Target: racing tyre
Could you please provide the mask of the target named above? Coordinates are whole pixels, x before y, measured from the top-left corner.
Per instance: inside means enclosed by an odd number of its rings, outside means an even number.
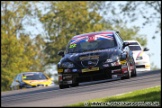
[[[126,79],[128,79],[132,76],[131,75],[130,67],[127,62],[128,69],[128,73],[126,77]]]
[[[137,76],[136,67],[136,65],[131,75],[131,77],[136,77]]]
[[[122,80],[125,79],[129,79],[131,76],[130,68],[128,64],[127,62],[128,72],[126,76],[122,76],[121,78]]]

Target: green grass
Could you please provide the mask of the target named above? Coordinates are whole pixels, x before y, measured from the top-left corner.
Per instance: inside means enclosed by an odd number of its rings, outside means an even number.
[[[126,106],[131,106],[129,105],[136,106],[151,106],[152,103],[152,106],[161,106],[161,86],[156,86],[154,87],[148,88],[134,91],[132,92],[127,93],[118,95],[115,96],[102,98],[90,100],[74,104],[66,106],[67,107],[102,107],[100,106],[104,107],[104,103],[106,108],[106,106],[123,106],[121,105]],[[92,106],[94,105],[99,105],[97,106]],[[95,103],[97,104],[92,104]]]

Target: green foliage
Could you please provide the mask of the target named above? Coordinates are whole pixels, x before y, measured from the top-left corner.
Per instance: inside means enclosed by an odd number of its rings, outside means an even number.
[[[10,89],[10,85],[12,82],[14,77],[19,73],[26,71],[39,71],[43,70],[43,68],[44,62],[42,62],[43,57],[40,57],[44,55],[43,54],[41,51],[42,50],[43,42],[40,37],[38,37],[35,39],[30,39],[29,35],[24,34],[26,33],[21,33],[22,29],[23,31],[22,22],[26,16],[28,16],[31,14],[29,10],[28,9],[30,6],[31,5],[27,2],[20,2],[16,1],[16,2],[3,1],[1,5],[2,6],[1,11],[2,15],[1,16],[1,22],[2,20],[1,27],[1,91],[5,91]],[[40,48],[41,46],[41,50]]]

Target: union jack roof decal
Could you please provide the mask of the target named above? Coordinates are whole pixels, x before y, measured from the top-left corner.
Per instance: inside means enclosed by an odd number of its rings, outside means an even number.
[[[103,38],[101,39],[106,39],[113,40],[113,32],[98,32],[96,33],[91,33],[78,35],[73,37],[71,40],[70,44],[72,44],[77,43],[83,41],[88,41],[89,42],[99,39]]]

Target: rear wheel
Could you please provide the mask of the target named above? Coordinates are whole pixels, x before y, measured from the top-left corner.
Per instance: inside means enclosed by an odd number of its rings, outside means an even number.
[[[126,79],[129,79],[131,76],[130,66],[127,62],[128,71],[128,75],[127,73]]]
[[[128,72],[127,72],[126,76],[122,76],[121,79],[129,79],[131,77],[131,73],[130,68],[128,62],[127,63],[127,68]]]
[[[136,77],[137,76],[136,67],[135,65],[131,76],[132,77]]]
[[[137,76],[136,67],[134,60],[133,58],[134,65],[134,69],[133,69],[131,77],[136,77]]]

